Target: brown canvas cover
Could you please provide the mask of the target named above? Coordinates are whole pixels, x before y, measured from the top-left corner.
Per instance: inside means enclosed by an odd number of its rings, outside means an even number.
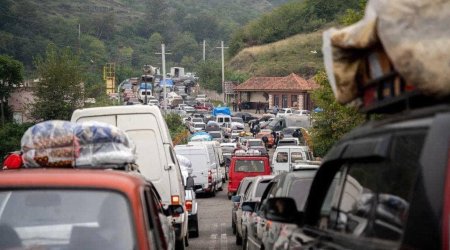
[[[338,30],[334,28],[327,30],[323,36],[323,50],[325,66],[329,79],[337,101],[343,104],[351,102],[358,97],[358,80],[365,63],[373,52],[381,49],[387,56],[394,69],[402,76],[407,83],[416,87],[425,94],[440,97],[450,95],[450,0],[369,0],[366,7],[364,18],[353,25]]]

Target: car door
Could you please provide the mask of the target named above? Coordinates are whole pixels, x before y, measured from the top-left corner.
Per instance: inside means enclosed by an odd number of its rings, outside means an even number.
[[[418,188],[414,186],[420,178],[420,167],[419,158],[425,135],[420,131],[411,131],[405,130],[381,137],[362,140],[348,143],[341,157],[345,157],[347,150],[353,153],[347,160],[341,159],[341,163],[321,167],[321,172],[314,181],[305,211],[306,225],[303,229],[307,236],[315,235],[316,240],[312,242],[313,248],[340,249],[390,249],[399,248],[402,240],[404,240],[404,231],[407,226],[407,221],[418,212],[410,209],[415,196],[413,192]],[[314,195],[326,188],[326,192],[320,198]],[[381,145],[384,145],[385,152],[380,159]],[[367,158],[372,154],[378,155],[379,159]],[[291,242],[290,245],[302,245],[305,243]],[[415,233],[427,235],[427,230]],[[366,148],[365,151],[356,151],[361,148]],[[319,209],[313,208],[320,204]],[[359,154],[365,157],[359,158]],[[322,237],[326,235],[326,239]]]
[[[257,206],[256,213],[254,221],[254,223],[252,223],[252,227],[248,236],[249,248],[257,249],[261,249],[262,244],[263,232],[266,225],[266,220],[263,215],[262,211],[263,211],[266,199],[269,195],[270,191],[275,184],[276,186],[277,180],[272,179],[269,183],[261,197],[260,203]]]

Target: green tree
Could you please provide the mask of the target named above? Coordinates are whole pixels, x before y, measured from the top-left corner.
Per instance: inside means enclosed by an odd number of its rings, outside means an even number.
[[[45,57],[38,56],[34,62],[37,74],[40,80],[34,90],[36,98],[32,108],[32,115],[37,120],[52,120],[56,119],[65,120],[69,120],[73,111],[83,105],[83,70],[80,65],[79,58],[74,54],[70,48],[59,49],[55,45],[50,44],[47,49]]]
[[[4,104],[3,100],[7,100],[13,88],[23,81],[23,72],[24,68],[22,63],[8,56],[4,55],[0,55],[0,114],[0,118],[3,126],[5,121],[5,113]]]
[[[312,98],[316,106],[321,108],[324,111],[313,114],[312,120],[313,118],[315,121],[311,133],[313,141],[315,155],[323,157],[332,146],[345,134],[355,127],[363,123],[364,121],[364,116],[358,112],[355,108],[344,106],[336,102],[336,101],[331,88],[328,82],[327,76],[325,72],[321,71],[315,77],[315,81],[319,84],[320,88],[314,91]]]
[[[20,150],[21,146],[21,139],[24,133],[32,124],[22,124],[8,123],[1,127],[0,130],[0,157],[4,157],[7,153],[14,151]]]
[[[222,92],[221,75],[221,65],[220,61],[214,60],[207,60],[204,62],[199,63],[196,70],[197,74],[201,80],[200,81],[200,86],[201,86],[206,89],[213,90],[214,90],[220,93]]]

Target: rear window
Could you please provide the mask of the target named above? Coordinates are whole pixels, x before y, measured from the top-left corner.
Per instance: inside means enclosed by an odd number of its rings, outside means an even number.
[[[221,133],[209,133],[211,137],[216,138],[221,138]]]
[[[85,190],[15,190],[0,192],[0,229],[3,234],[8,233],[9,246],[14,247],[57,249],[130,249],[135,248],[135,242],[129,205],[126,199],[118,193],[107,191]]]
[[[203,124],[194,124],[194,127],[197,128],[205,128],[205,125]]]
[[[265,169],[264,166],[264,161],[262,160],[236,160],[235,167],[235,172],[259,172],[263,173]]]
[[[264,146],[263,142],[258,140],[256,141],[248,140],[250,141],[247,141],[249,147],[256,146]]]

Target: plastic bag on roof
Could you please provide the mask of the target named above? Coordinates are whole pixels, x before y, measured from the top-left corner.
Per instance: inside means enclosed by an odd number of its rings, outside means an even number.
[[[356,99],[358,94],[357,76],[370,53],[380,49],[385,51],[394,68],[405,80],[407,84],[414,85],[426,94],[438,96],[446,96],[450,94],[450,76],[447,72],[450,61],[450,34],[447,27],[450,22],[450,1],[446,0],[369,0],[366,7],[364,18],[357,23],[339,30],[335,29],[328,29],[323,36],[323,47],[324,61],[330,84],[338,102],[347,103]]]
[[[31,127],[27,130],[22,138],[21,143],[23,155],[24,167],[93,167],[107,167],[112,165],[121,166],[125,164],[135,162],[135,150],[134,146],[125,133],[119,129],[111,125],[97,122],[91,122],[76,124],[65,121],[45,121]]]
[[[133,144],[126,134],[123,131],[116,127],[108,124],[90,121],[74,125],[74,133],[79,142],[80,148],[80,154],[75,163],[79,167],[87,166],[112,165],[118,165],[128,163],[135,163],[135,148]]]

